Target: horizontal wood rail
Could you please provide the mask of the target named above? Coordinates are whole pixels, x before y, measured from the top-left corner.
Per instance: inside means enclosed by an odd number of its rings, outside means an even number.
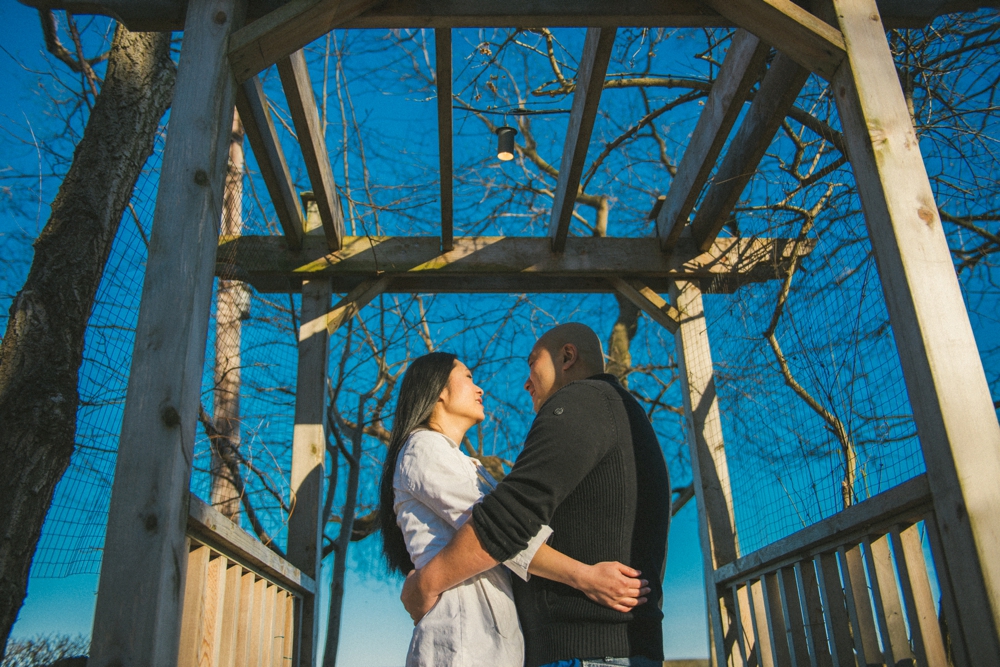
[[[303,604],[313,599],[316,583],[194,495],[189,495],[188,539],[189,548],[178,659],[178,667],[286,667],[295,661]]]
[[[725,654],[731,664],[748,666],[819,665],[853,666],[911,664],[947,667],[946,638],[941,628],[957,626],[941,623],[929,580],[942,571],[940,543],[926,476],[921,475],[718,569],[713,573],[718,605],[730,610]],[[939,578],[943,616],[954,619],[954,597],[946,576]],[[925,534],[936,562],[928,563],[923,552]]]
[[[815,244],[812,240],[797,247],[794,239],[717,238],[707,252],[696,251],[689,239],[682,239],[672,253],[664,255],[656,238],[599,238],[569,237],[563,253],[552,253],[548,237],[455,237],[453,250],[442,253],[440,237],[345,237],[341,251],[331,253],[321,240],[304,239],[302,251],[291,251],[280,236],[244,236],[220,239],[216,274],[245,281],[264,292],[297,291],[303,279],[330,278],[334,293],[349,292],[364,281],[383,276],[393,279],[385,291],[394,293],[579,292],[605,293],[615,290],[607,279],[618,276],[638,280],[656,292],[667,293],[670,280],[702,280],[704,292],[730,292],[743,284],[785,277],[793,252],[808,256]]]

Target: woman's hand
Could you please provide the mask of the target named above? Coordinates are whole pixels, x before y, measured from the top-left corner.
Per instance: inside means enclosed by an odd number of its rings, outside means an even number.
[[[647,580],[639,579],[641,572],[618,562],[603,562],[589,566],[585,565],[578,571],[574,587],[581,591],[592,601],[620,612],[629,612],[635,607],[648,601],[644,596],[650,592]]]

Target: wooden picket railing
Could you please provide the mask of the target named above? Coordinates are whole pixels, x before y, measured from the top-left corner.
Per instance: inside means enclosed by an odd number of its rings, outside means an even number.
[[[189,549],[178,663],[178,667],[289,667],[296,664],[303,604],[311,604],[315,593],[315,582],[203,501],[191,494],[189,501],[188,537]]]
[[[714,581],[723,618],[728,620],[724,632],[725,652],[728,664],[749,667],[865,667],[869,665],[916,665],[920,667],[947,667],[946,639],[930,584],[936,570],[924,555],[924,531],[935,559],[941,551],[927,480],[923,475],[842,511],[836,515],[715,570]],[[945,577],[939,579],[944,616],[954,618],[954,600]]]

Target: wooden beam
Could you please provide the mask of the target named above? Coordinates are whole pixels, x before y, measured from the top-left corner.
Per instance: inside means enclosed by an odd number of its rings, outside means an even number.
[[[303,51],[297,51],[278,62],[278,69],[298,138],[328,245],[331,250],[339,250],[345,233],[342,209],[335,183],[322,129],[308,68]]]
[[[790,0],[704,0],[706,4],[738,26],[756,35],[788,56],[802,67],[818,74],[828,80],[832,77],[845,57],[845,47],[843,35],[836,29]]]
[[[435,40],[438,113],[438,129],[440,170],[442,249],[447,252],[453,249],[453,127],[452,74],[452,49],[451,30],[447,28],[435,29]]]
[[[320,239],[305,238],[302,251],[291,252],[280,237],[243,236],[223,240],[220,248],[219,271],[269,291],[296,291],[301,280],[323,277],[333,279],[336,291],[347,292],[363,281],[382,274],[391,278],[390,292],[606,292],[614,290],[607,279],[619,276],[637,279],[657,292],[666,292],[672,279],[702,279],[713,291],[728,292],[743,284],[784,277],[794,251],[806,256],[815,245],[812,241],[796,247],[795,239],[718,239],[707,252],[698,252],[689,240],[683,239],[673,254],[664,255],[656,238],[607,238],[575,237],[568,239],[564,254],[551,254],[549,239],[537,237],[456,237],[453,251],[441,252],[439,237],[346,237],[341,251],[330,253]]]
[[[947,570],[959,604],[957,625],[968,656],[1000,655],[1000,535],[995,518],[1000,501],[1000,428],[982,363],[919,146],[876,5],[870,0],[834,0],[833,5],[847,45],[848,57],[832,84],[878,270],[925,461]]]
[[[291,0],[235,32],[230,41],[229,58],[234,77],[241,82],[300,50],[311,42],[340,26],[346,21],[379,4],[379,0]]]
[[[692,236],[698,248],[707,249],[713,243],[752,177],[786,114],[793,104],[810,73],[780,52],[775,58],[765,77],[710,186],[695,215],[692,225]]]
[[[630,0],[611,4],[605,0],[550,0],[541,4],[534,0],[508,0],[502,3],[477,0],[387,0],[345,21],[338,27],[369,29],[507,27],[511,28],[574,27],[736,27],[733,22],[698,0]],[[187,0],[19,0],[22,4],[45,9],[64,9],[75,14],[101,14],[114,17],[133,31],[159,31],[182,30]],[[879,9],[888,28],[921,27],[935,16],[996,6],[996,0],[880,0]],[[282,3],[274,0],[249,0],[248,18],[255,21]]]
[[[672,333],[676,333],[680,319],[680,313],[653,290],[637,281],[631,281],[618,277],[614,277],[608,280],[618,293],[626,298],[655,321]]]
[[[602,92],[608,65],[616,34],[616,28],[589,28],[586,35],[583,53],[577,73],[575,90],[549,226],[549,235],[552,240],[552,251],[558,253],[563,252],[571,220]]]
[[[701,290],[697,282],[678,280],[670,285],[671,303],[680,316],[674,335],[681,381],[687,438],[699,520],[699,533],[706,590],[713,635],[717,638],[714,648],[717,665],[726,665],[741,631],[739,619],[734,625],[731,620],[742,618],[743,623],[749,622],[753,615],[743,616],[736,606],[737,602],[724,593],[726,587],[717,586],[714,574],[721,567],[736,560],[740,554],[735,522],[734,509],[709,340]]]
[[[734,36],[719,72],[662,206],[656,217],[656,227],[664,252],[674,247],[689,216],[743,107],[751,88],[764,73],[766,58],[770,49],[755,36],[744,30],[738,30]]]
[[[236,103],[245,131],[289,246],[293,250],[300,249],[303,226],[303,214],[283,151],[258,77],[253,76],[237,88]]]

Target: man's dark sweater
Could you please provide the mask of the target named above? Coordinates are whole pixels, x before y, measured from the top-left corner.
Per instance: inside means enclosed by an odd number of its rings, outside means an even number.
[[[473,508],[473,526],[487,553],[500,562],[523,550],[542,525],[549,524],[554,531],[550,546],[582,562],[619,561],[641,570],[651,589],[647,603],[627,614],[598,605],[568,586],[533,576],[527,584],[515,578],[515,596],[525,641],[527,667],[571,658],[644,656],[662,661],[662,582],[670,514],[670,481],[655,433],[639,403],[611,375],[603,374],[562,387],[540,408],[513,469],[490,495]]]

